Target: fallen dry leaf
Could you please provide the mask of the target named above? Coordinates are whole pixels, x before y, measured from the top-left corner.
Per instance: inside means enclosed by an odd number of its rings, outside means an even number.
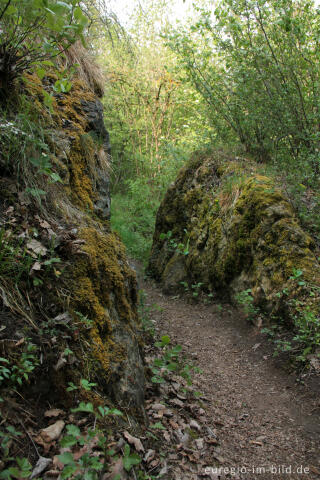
[[[46,428],[41,430],[39,436],[44,442],[48,443],[58,439],[66,423],[62,420],[58,420],[58,421]]]
[[[64,313],[58,315],[53,319],[55,323],[62,323],[67,324],[71,321],[71,317],[69,313],[68,312],[64,312]]]
[[[51,228],[51,226],[47,221],[43,220],[42,220],[40,221],[39,222],[40,226],[43,228],[47,229]]]
[[[190,428],[196,429],[199,433],[201,431],[201,427],[200,426],[195,420],[191,420],[190,423]]]
[[[50,480],[55,479],[59,476],[61,472],[58,470],[50,470],[45,473],[44,479],[46,480]]]
[[[159,465],[160,462],[159,459],[157,459],[153,460],[150,464],[150,468],[154,469],[155,468]]]
[[[40,242],[34,239],[32,239],[27,243],[27,247],[28,249],[33,251],[36,255],[42,255],[40,256],[46,255],[47,251],[47,248],[43,246]]]
[[[118,476],[119,480],[126,480],[128,477],[126,472],[125,471],[123,463],[123,459],[120,457],[115,463],[111,465],[109,473],[105,474],[102,479],[103,480],[112,480],[115,478],[114,477]]]
[[[155,455],[155,450],[149,449],[145,455],[144,457],[144,461],[148,463],[154,459]]]
[[[163,410],[167,409],[166,408],[166,406],[162,404],[158,403],[156,403],[152,405],[151,404],[151,408],[156,411]]]
[[[54,367],[55,371],[57,371],[64,367],[64,366],[67,362],[67,360],[64,356],[63,353],[62,353],[55,366]]]
[[[206,439],[206,442],[211,445],[217,445],[218,443],[217,439],[215,438],[208,438],[210,439]]]
[[[140,439],[137,438],[132,436],[129,432],[125,431],[123,434],[124,436],[130,444],[134,445],[135,449],[139,452],[144,452],[145,450]]]
[[[16,343],[15,343],[14,347],[18,347],[22,345],[25,341],[25,338],[24,337],[22,338]]]
[[[40,271],[41,269],[41,265],[40,263],[36,261],[33,265],[31,269],[31,273],[33,271]]]
[[[168,473],[168,469],[166,461],[164,465],[162,468],[159,473],[159,477],[161,478],[162,476],[167,474]]]
[[[65,413],[63,410],[59,409],[49,409],[51,410],[47,410],[44,414],[45,417],[50,417],[48,418],[54,417],[58,417],[66,414]]]
[[[64,466],[64,464],[59,460],[58,455],[55,455],[53,458],[53,468],[56,470],[61,470],[59,471],[63,470]],[[61,451],[60,453],[62,453]]]
[[[170,419],[169,418],[169,423],[172,428],[176,430],[179,429],[179,425],[174,421]]]
[[[52,463],[52,459],[43,457],[40,456],[34,468],[30,477],[30,480],[37,477],[38,476]]]
[[[172,400],[171,398],[170,403],[181,408],[184,406],[183,402],[180,400],[176,398],[173,399]]]
[[[204,442],[203,438],[199,438],[195,440],[196,445],[199,450],[202,450],[204,446]]]

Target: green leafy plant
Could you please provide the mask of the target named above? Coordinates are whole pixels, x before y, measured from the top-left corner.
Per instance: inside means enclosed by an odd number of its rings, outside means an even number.
[[[163,240],[167,240],[169,250],[174,251],[178,253],[180,253],[185,256],[189,254],[189,244],[190,240],[186,230],[184,230],[187,235],[187,243],[185,244],[181,242],[179,242],[174,238],[171,236],[173,235],[172,231],[168,231],[167,233],[161,233],[160,235],[160,239]]]
[[[6,464],[11,463],[12,465],[8,467],[3,469],[0,473],[0,479],[12,480],[13,479],[28,478],[31,474],[32,468],[29,462],[26,458],[14,457],[16,458],[10,457],[10,446],[12,441],[16,441],[18,437],[21,437],[22,433],[18,431],[12,426],[6,426],[6,431],[0,431],[1,446],[2,454],[2,461]]]
[[[75,311],[74,313],[76,314],[80,321],[83,326],[85,326],[86,330],[87,329],[93,328],[92,327],[94,323],[93,320],[89,319],[87,316],[82,314],[81,312]]]
[[[154,337],[155,333],[155,326],[151,316],[152,311],[155,310],[162,310],[160,309],[162,308],[155,304],[150,306],[147,306],[145,302],[146,298],[146,294],[143,290],[139,290],[139,304],[138,306],[139,316],[141,320],[142,326],[144,332],[152,337]]]
[[[29,380],[29,376],[38,365],[39,363],[37,352],[38,348],[27,339],[24,351],[20,354],[11,354],[10,358],[0,358],[0,384],[7,384],[15,387],[16,385],[21,386],[24,382]]]
[[[43,175],[44,177],[49,179],[49,183],[61,182],[61,179],[59,175],[52,170],[52,165],[47,154],[43,152],[40,157],[32,158],[29,160],[32,165],[36,168],[36,171],[38,175]]]
[[[12,280],[12,278],[16,284],[20,279],[23,275],[28,275],[34,260],[24,245],[23,239],[17,239],[13,234],[13,232],[4,228],[0,228],[0,274],[5,277]]]
[[[187,281],[182,281],[179,283],[183,286],[185,293],[189,293],[190,291],[189,285]]]
[[[125,444],[124,449],[123,464],[126,471],[129,472],[132,468],[132,467],[141,463],[141,459],[139,455],[135,452],[131,452],[130,446],[127,444]]]
[[[32,472],[32,467],[29,461],[25,458],[16,457],[14,460],[15,465],[8,468],[7,468],[1,472],[0,473],[0,479],[4,479],[8,480],[17,479],[29,478]]]
[[[66,390],[69,392],[77,390],[80,388],[82,388],[87,391],[91,391],[92,388],[97,385],[96,383],[92,383],[85,379],[80,379],[79,387],[72,382],[68,382],[68,386],[69,385]]]
[[[260,315],[260,309],[254,306],[254,300],[251,294],[251,289],[247,289],[235,295],[235,298],[237,302],[243,309],[249,320],[254,320],[259,313]]]
[[[193,284],[191,285],[192,291],[193,289],[192,296],[195,298],[197,298],[199,295],[201,288],[203,285],[203,283],[201,282],[197,282],[199,283]]]
[[[201,372],[198,368],[185,362],[184,360],[179,358],[182,351],[182,345],[176,345],[170,348],[169,346],[171,342],[170,337],[167,335],[162,336],[160,341],[156,341],[154,345],[162,351],[161,356],[155,359],[151,368],[153,376],[150,380],[154,383],[164,383],[166,380],[166,375],[174,372],[182,377],[186,380],[188,385],[192,385],[192,372]]]
[[[10,86],[14,80],[24,72],[31,69],[36,70],[41,79],[44,74],[50,60],[59,55],[78,39],[84,40],[83,33],[88,21],[81,8],[81,2],[74,0],[0,0],[1,39],[0,44],[1,59],[0,78],[0,87]]]
[[[60,443],[61,447],[66,448],[82,449],[82,455],[74,455],[72,451],[64,453],[58,456],[60,461],[64,466],[61,475],[61,479],[64,480],[71,478],[75,480],[100,480],[107,470],[108,460],[115,452],[107,448],[107,437],[98,426],[90,429],[83,435],[78,426],[70,424],[66,426],[67,434],[61,439]],[[95,417],[95,422],[101,422],[110,416],[122,416],[122,412],[114,408],[100,406],[95,409],[92,403],[87,403],[81,402],[77,408],[72,409],[72,413],[80,413],[91,414]],[[93,439],[97,439],[97,446],[103,451],[103,463],[97,456],[90,454],[90,445]],[[87,449],[82,447],[88,447]]]
[[[46,194],[45,187],[47,183],[51,184],[61,182],[61,178],[53,166],[50,161],[49,154],[50,150],[48,146],[45,131],[43,127],[43,122],[36,112],[32,103],[26,96],[20,95],[16,113],[10,112],[10,117],[5,109],[0,109],[0,116],[4,118],[0,122],[0,165],[4,170],[7,173],[16,175],[21,187],[25,187],[25,191],[40,204],[42,199]],[[17,142],[17,135],[19,135],[19,142]]]
[[[161,337],[161,341],[156,342],[154,345],[162,350],[162,357],[154,359],[153,365],[151,369],[154,375],[150,380],[154,383],[162,383],[165,381],[164,377],[164,373],[177,371],[179,366],[178,357],[182,349],[181,345],[177,345],[172,348],[168,348],[171,341],[169,335],[165,335]]]
[[[320,320],[319,313],[311,309],[308,303],[308,297],[315,297],[320,295],[320,288],[306,281],[303,277],[303,270],[299,269],[293,268],[289,281],[301,291],[305,293],[303,298],[298,300],[290,294],[290,290],[288,286],[276,294],[277,298],[285,300],[290,309],[290,319],[293,324],[294,335],[284,329],[283,322],[278,318],[273,319],[276,323],[262,330],[262,333],[266,333],[274,344],[276,348],[274,354],[276,356],[282,353],[290,352],[293,358],[299,363],[306,365],[310,355],[316,355],[320,358],[319,347],[320,349]]]

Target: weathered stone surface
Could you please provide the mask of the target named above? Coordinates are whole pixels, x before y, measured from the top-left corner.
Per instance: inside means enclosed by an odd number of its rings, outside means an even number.
[[[108,163],[108,158],[111,152],[109,136],[104,124],[103,109],[102,103],[97,99],[93,100],[95,101],[81,100],[81,105],[88,122],[88,127],[97,137],[98,141],[102,143],[103,150],[99,152],[96,168],[97,175],[96,184],[96,188],[97,198],[94,202],[94,207],[96,212],[101,214],[103,218],[110,219],[110,185],[109,172],[104,167],[103,163]]]
[[[135,274],[129,266],[122,243],[116,234],[112,232],[108,220],[110,213],[109,172],[108,156],[110,148],[109,137],[104,125],[102,105],[88,86],[80,78],[74,77],[71,92],[54,96],[52,115],[47,116],[47,136],[50,147],[50,161],[64,182],[48,187],[47,203],[53,216],[55,225],[60,225],[54,234],[59,238],[58,247],[66,265],[59,278],[59,288],[64,290],[63,297],[57,293],[55,300],[58,305],[64,297],[68,304],[62,306],[62,312],[68,312],[75,329],[80,331],[80,336],[69,341],[75,357],[75,363],[69,363],[46,377],[52,389],[52,381],[63,396],[70,377],[76,385],[82,377],[96,383],[100,394],[107,396],[120,407],[124,405],[136,414],[143,407],[144,387],[144,368],[142,356],[142,345],[137,309],[137,290]],[[42,83],[35,75],[31,80],[30,94],[35,105],[42,113]],[[44,79],[48,88],[54,81],[54,77]],[[87,327],[82,321],[83,317],[88,323]]]
[[[311,237],[304,232],[298,223],[292,208],[284,195],[270,178],[258,174],[253,165],[244,165],[219,155],[215,157],[199,156],[181,170],[175,183],[169,188],[157,214],[156,227],[149,267],[149,271],[157,280],[161,281],[167,291],[178,287],[184,276],[188,278],[189,285],[201,282],[205,291],[214,291],[233,296],[242,291],[250,288],[256,304],[266,311],[274,313],[282,313],[285,317],[291,309],[290,302],[293,298],[302,300],[304,307],[316,312],[319,304],[319,292],[310,298],[308,287],[293,279],[293,269],[302,270],[305,284],[320,286],[320,269],[315,252],[315,246]],[[183,255],[177,251],[173,251],[170,239],[188,246],[189,255]],[[288,295],[281,295],[282,289],[287,289]],[[168,232],[172,232],[170,238],[166,235]]]
[[[81,100],[81,105],[84,112],[87,118],[88,123],[88,127],[97,134],[98,138],[102,140],[105,150],[110,154],[110,148],[109,135],[105,127],[104,123],[103,110],[103,106],[101,102],[97,99],[92,101],[86,100]]]

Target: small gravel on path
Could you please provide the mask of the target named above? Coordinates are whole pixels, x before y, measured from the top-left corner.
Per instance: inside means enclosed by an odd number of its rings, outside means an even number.
[[[186,298],[165,296],[158,287],[149,280],[141,285],[147,294],[146,302],[149,306],[156,305],[162,309],[152,309],[152,316],[159,334],[168,334],[173,341],[182,345],[187,354],[203,372],[195,376],[194,384],[196,389],[202,392],[207,399],[207,414],[211,422],[211,427],[218,431],[219,444],[212,462],[213,471],[207,478],[239,478],[248,480],[295,479],[320,479],[320,394],[319,381],[315,381],[312,386],[307,378],[305,386],[296,382],[296,376],[279,365],[280,360],[272,357],[271,347],[257,328],[249,324],[238,311],[228,305],[189,303]],[[221,467],[221,473],[229,471],[230,475],[216,476],[216,467]]]

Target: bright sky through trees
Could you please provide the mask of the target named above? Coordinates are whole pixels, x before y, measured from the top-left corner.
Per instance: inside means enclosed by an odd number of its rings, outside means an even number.
[[[128,26],[130,23],[130,17],[132,13],[136,6],[140,4],[143,10],[144,1],[134,0],[109,0],[110,10],[114,12],[117,16],[120,21],[124,26]],[[192,6],[193,0],[173,0],[171,7],[172,13],[170,16],[171,20],[176,21],[182,20],[184,18],[188,15],[188,12]]]

